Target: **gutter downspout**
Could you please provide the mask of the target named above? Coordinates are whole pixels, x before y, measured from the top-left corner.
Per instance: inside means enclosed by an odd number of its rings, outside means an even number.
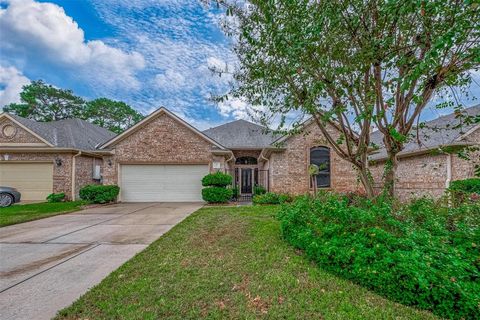
[[[447,172],[447,176],[445,184],[445,188],[447,189],[449,188],[452,177],[452,154],[448,154],[446,160]]]
[[[72,161],[71,180],[71,195],[72,201],[75,201],[76,199],[75,180],[76,178],[76,157],[80,156],[82,153],[82,151],[79,151],[77,154],[72,157]]]

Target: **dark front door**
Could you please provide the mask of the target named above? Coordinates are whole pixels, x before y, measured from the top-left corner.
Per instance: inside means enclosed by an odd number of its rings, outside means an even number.
[[[248,168],[242,168],[241,171],[241,193],[244,194],[251,194],[252,192],[252,169]]]

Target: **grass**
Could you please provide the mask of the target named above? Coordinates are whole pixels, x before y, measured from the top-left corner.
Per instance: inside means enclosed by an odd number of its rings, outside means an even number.
[[[85,203],[81,201],[73,201],[75,202],[43,203],[36,203],[20,205],[15,205],[5,208],[0,208],[0,227],[16,224],[48,217],[75,211],[80,210],[81,205]]]
[[[278,208],[272,206],[255,207],[210,207],[199,210],[114,272],[69,307],[59,312],[56,319],[255,319],[260,318],[283,319],[435,319],[433,315],[425,311],[421,311],[392,302],[348,281],[324,272],[281,239],[279,224],[273,217]]]

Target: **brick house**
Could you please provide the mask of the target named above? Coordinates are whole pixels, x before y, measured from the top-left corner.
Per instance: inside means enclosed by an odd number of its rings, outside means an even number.
[[[398,154],[398,165],[395,188],[395,194],[400,200],[405,200],[426,195],[436,197],[441,196],[452,181],[475,177],[475,165],[480,165],[480,151],[472,152],[470,161],[464,160],[453,150],[464,147],[480,148],[480,124],[470,122],[468,118],[480,117],[480,105],[462,110],[462,115],[455,113],[449,114],[428,122],[418,131],[418,139],[416,130],[412,131],[413,136],[410,142],[406,144],[404,150]],[[382,136],[378,131],[372,134],[372,141],[382,148],[370,156],[371,163],[370,168],[378,190],[382,187],[382,176],[387,155],[383,147]]]
[[[238,120],[201,132],[166,109],[162,107],[118,136],[101,128],[77,119],[59,121],[52,123],[40,123],[7,114],[0,115],[0,185],[7,184],[23,186],[28,179],[17,181],[10,172],[14,170],[43,172],[44,181],[48,181],[49,187],[42,191],[42,198],[48,192],[66,192],[70,198],[75,198],[81,185],[99,182],[95,174],[100,170],[103,184],[118,184],[121,189],[119,201],[201,201],[201,178],[209,172],[221,171],[231,174],[242,195],[250,197],[256,184],[274,192],[297,194],[309,192],[313,187],[307,169],[311,163],[328,165],[316,179],[317,187],[341,192],[360,191],[362,187],[352,166],[336,154],[330,147],[315,124],[307,120],[299,134],[288,136],[275,136],[263,127],[244,120]],[[398,195],[406,199],[411,192],[438,194],[444,191],[448,176],[451,180],[474,175],[471,163],[463,162],[455,156],[432,155],[425,150],[413,147],[400,156],[399,181]],[[455,139],[460,139],[462,143],[479,144],[480,131],[478,127],[473,127],[459,137],[460,131],[455,134]],[[380,180],[382,169],[382,148],[372,156],[374,177]],[[429,173],[422,179],[418,179],[412,168],[411,161],[418,162],[415,168],[417,174]],[[419,181],[437,183],[435,189],[419,185]],[[434,163],[442,164],[442,170],[434,170],[434,165],[430,157],[435,157]],[[45,129],[49,125],[56,130],[55,138]],[[480,107],[467,109],[473,113],[480,114]],[[432,143],[428,150],[438,149],[438,144]],[[331,126],[332,136],[341,135]]]
[[[16,187],[21,191],[23,200],[45,200],[46,196],[53,192],[65,192],[67,199],[74,199],[78,194],[80,187],[86,184],[100,183],[100,171],[103,163],[102,152],[96,149],[97,145],[114,136],[112,132],[78,119],[70,119],[45,123],[37,122],[14,115],[4,113],[0,115],[0,185],[4,185]],[[97,176],[93,170],[97,170]]]

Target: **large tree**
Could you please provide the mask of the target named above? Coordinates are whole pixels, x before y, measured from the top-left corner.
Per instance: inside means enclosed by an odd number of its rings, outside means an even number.
[[[125,103],[120,101],[116,101],[105,98],[100,98],[87,102],[85,110],[83,114],[83,118],[95,124],[108,129],[113,132],[119,133],[143,119],[143,115],[138,112]]]
[[[8,105],[3,108],[5,112],[13,113],[20,116],[38,121],[53,121],[62,119],[79,117],[83,110],[85,102],[82,98],[77,96],[70,90],[61,89],[45,83],[41,80],[33,81],[29,84],[24,86],[20,96],[21,102]]]
[[[45,122],[73,118],[83,119],[105,128],[115,133],[119,133],[143,119],[143,115],[124,102],[116,101],[105,98],[99,98],[91,101],[87,101],[80,97],[75,95],[72,91],[54,87],[40,80],[38,80],[24,86],[20,96],[21,102],[8,105],[3,108],[4,111],[37,121]]]
[[[252,104],[265,106],[270,114],[287,114],[297,111],[311,116],[335,151],[355,167],[369,195],[373,194],[367,158],[371,145],[370,136],[374,126],[383,134],[383,141],[388,154],[385,178],[388,191],[393,194],[397,155],[403,148],[425,107],[431,100],[433,95],[448,87],[469,85],[471,78],[470,71],[480,66],[480,38],[479,4],[473,1],[432,0],[428,1],[350,0],[310,1],[273,0],[269,1],[254,0],[239,5],[234,2],[219,0],[235,18],[228,19],[225,28],[235,39],[235,50],[239,63],[234,75],[235,81],[230,96],[246,99]],[[339,140],[327,130],[328,126],[335,126],[342,135]]]

